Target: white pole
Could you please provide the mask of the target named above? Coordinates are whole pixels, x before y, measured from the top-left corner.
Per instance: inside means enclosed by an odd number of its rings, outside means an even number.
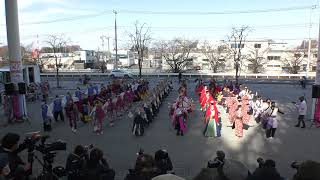
[[[308,57],[306,71],[306,78],[308,78],[310,68],[311,54],[311,36],[312,20],[312,10],[316,8],[316,6],[312,6],[312,8],[310,10],[310,14],[309,29],[309,35],[308,40],[309,38],[308,47]]]

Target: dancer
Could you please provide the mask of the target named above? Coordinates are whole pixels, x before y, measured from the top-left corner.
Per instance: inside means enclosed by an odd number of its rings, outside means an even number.
[[[95,131],[98,135],[103,134],[103,122],[105,118],[105,113],[102,107],[102,103],[101,102],[96,100],[95,102],[95,106],[93,110],[94,114],[94,127],[95,127],[94,129]]]
[[[211,101],[210,104],[210,105],[206,112],[205,120],[206,126],[204,132],[204,136],[209,137],[220,137],[221,135],[221,122],[218,115],[219,114],[216,103],[215,101]]]
[[[76,123],[77,116],[76,118],[77,114],[78,116],[76,106],[74,104],[72,99],[70,99],[67,103],[65,107],[66,114],[69,120],[69,124],[71,128],[71,130],[75,133],[77,130],[77,121]]]
[[[185,131],[186,131],[186,123],[185,125],[186,121],[187,112],[184,107],[183,109],[183,104],[180,102],[178,102],[177,105],[176,110],[175,108],[174,115],[173,124],[175,128],[177,131],[176,135],[179,136],[179,135],[183,136]]]
[[[235,131],[235,135],[240,138],[243,136],[243,116],[242,107],[240,103],[239,102],[237,109],[235,113],[235,118],[234,125]]]
[[[144,134],[144,127],[143,123],[144,121],[141,115],[141,111],[140,108],[136,108],[133,124],[132,131],[133,134],[137,136],[143,136]]]

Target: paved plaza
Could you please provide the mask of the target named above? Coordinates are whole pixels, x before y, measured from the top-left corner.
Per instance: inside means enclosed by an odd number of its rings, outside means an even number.
[[[289,84],[257,84],[251,83],[247,85],[255,91],[257,91],[265,98],[270,98],[275,100],[280,109],[286,114],[279,116],[279,126],[274,139],[270,140],[265,138],[263,129],[253,122],[248,131],[244,131],[244,137],[240,139],[234,136],[234,132],[223,116],[222,138],[207,138],[203,137],[202,132],[204,127],[203,120],[203,115],[199,110],[199,105],[194,91],[195,83],[190,80],[188,84],[188,96],[194,99],[196,104],[197,110],[191,113],[187,123],[188,129],[187,133],[183,137],[175,135],[175,132],[171,125],[169,117],[168,103],[172,103],[177,97],[177,83],[175,83],[175,89],[164,101],[157,116],[152,124],[146,129],[144,137],[136,137],[131,134],[132,120],[125,116],[119,118],[114,127],[105,127],[104,135],[97,135],[93,133],[92,125],[80,123],[80,127],[77,133],[73,133],[67,123],[53,123],[53,130],[50,134],[50,140],[61,139],[65,140],[68,144],[66,152],[59,152],[56,158],[56,164],[64,165],[67,154],[72,151],[77,144],[93,144],[99,148],[103,149],[110,164],[116,171],[116,179],[123,179],[126,174],[128,169],[134,166],[136,155],[140,148],[144,149],[146,153],[153,153],[159,149],[167,149],[172,160],[176,174],[185,178],[190,179],[200,172],[201,168],[206,166],[207,161],[215,157],[216,150],[224,150],[227,158],[239,160],[248,166],[252,172],[257,165],[256,160],[258,157],[274,159],[281,174],[286,177],[292,177],[295,170],[290,168],[291,161],[301,161],[310,159],[320,161],[320,141],[316,138],[320,138],[320,129],[314,128],[308,128],[304,129],[293,127],[296,124],[297,114],[295,107],[291,102],[297,100],[299,96],[306,94],[310,115],[311,111],[311,86],[308,86],[306,91]],[[41,130],[41,125],[40,102],[28,103],[28,113],[31,118],[31,123],[16,124],[5,127],[0,127],[0,137],[9,132],[16,132],[22,135],[27,132]],[[62,84],[65,88],[59,90],[53,89],[50,95],[53,98],[55,94],[61,94],[76,88],[76,80],[74,81],[63,81]],[[1,115],[2,124],[4,120],[3,115]],[[307,122],[307,127],[311,124]]]

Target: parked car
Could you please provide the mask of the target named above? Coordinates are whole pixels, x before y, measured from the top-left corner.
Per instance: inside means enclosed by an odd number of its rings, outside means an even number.
[[[110,77],[114,78],[117,77],[131,78],[134,76],[129,72],[128,72],[121,70],[112,70],[110,74]]]

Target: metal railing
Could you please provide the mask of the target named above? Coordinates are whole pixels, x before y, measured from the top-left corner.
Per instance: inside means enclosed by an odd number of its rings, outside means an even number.
[[[301,79],[306,75],[304,74],[242,74],[238,77],[241,79]],[[235,74],[233,73],[183,73],[184,78],[185,77],[192,78],[208,78],[212,77],[217,78],[227,78],[231,79],[235,78]],[[93,72],[88,73],[86,72],[60,72],[58,77],[66,78],[83,77],[85,73],[86,74],[90,77],[107,77],[111,74],[107,73],[103,73]],[[145,73],[141,75],[144,77],[177,77],[179,73],[151,73],[145,74]],[[42,73],[39,75],[43,78],[49,78],[56,77],[56,74],[52,72],[53,73]],[[308,78],[310,80],[315,79],[315,74],[311,74]],[[133,76],[138,77],[138,74],[134,73]]]

